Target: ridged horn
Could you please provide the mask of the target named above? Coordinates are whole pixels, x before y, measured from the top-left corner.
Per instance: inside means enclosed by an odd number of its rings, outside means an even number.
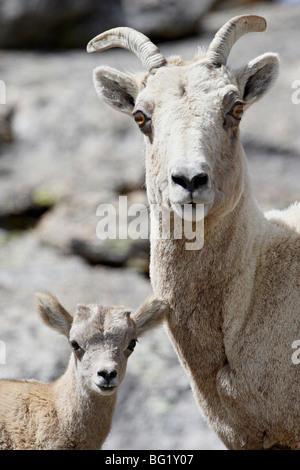
[[[165,58],[154,44],[150,40],[147,36],[129,27],[117,27],[102,33],[97,36],[90,41],[87,46],[87,52],[92,53],[105,50],[116,47],[123,48],[135,54],[142,63],[145,69],[150,72],[157,68],[164,66],[167,62]]]
[[[207,56],[216,66],[226,65],[229,54],[233,46],[238,39],[245,34],[251,32],[263,32],[266,28],[266,20],[262,17],[255,15],[240,15],[229,20],[216,34],[214,38],[208,47]]]

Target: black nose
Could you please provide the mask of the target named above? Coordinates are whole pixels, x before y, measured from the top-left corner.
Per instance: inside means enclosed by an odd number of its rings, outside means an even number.
[[[191,178],[188,176],[182,173],[174,174],[171,176],[173,182],[178,185],[191,192],[193,192],[199,189],[204,189],[207,187],[208,183],[208,174],[204,172],[197,174]]]
[[[104,370],[104,369],[97,372],[97,375],[105,379],[108,384],[110,381],[111,380],[117,376],[117,370],[113,369],[114,370]]]

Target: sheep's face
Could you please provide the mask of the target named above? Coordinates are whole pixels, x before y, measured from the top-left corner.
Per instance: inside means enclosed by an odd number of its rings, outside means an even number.
[[[194,211],[198,203],[204,206],[204,215],[233,205],[240,196],[243,185],[241,168],[243,164],[239,143],[239,125],[243,111],[244,102],[240,95],[236,81],[225,68],[219,69],[210,66],[204,61],[195,65],[163,67],[147,79],[146,86],[138,95],[133,112],[133,116],[141,130],[145,134],[146,148],[147,189],[150,202],[168,207],[182,216],[185,204],[191,204]]]
[[[50,327],[67,337],[72,348],[75,362],[77,381],[80,390],[105,395],[114,394],[124,377],[128,359],[135,347],[138,335],[142,335],[148,330],[158,325],[169,312],[169,305],[165,300],[154,297],[147,299],[137,311],[131,315],[129,310],[119,307],[106,307],[97,304],[83,305],[78,306],[74,316],[70,315],[53,295],[46,293],[37,293],[36,298],[36,305],[42,320]]]
[[[184,64],[178,59],[174,58],[154,72],[142,77],[126,75],[108,67],[98,67],[94,73],[94,81],[97,91],[109,104],[117,109],[132,115],[138,126],[145,136],[146,150],[146,181],[149,200],[150,204],[167,206],[182,216],[184,205],[191,204],[193,212],[199,204],[203,205],[204,215],[213,214],[223,216],[234,208],[242,194],[244,183],[243,179],[245,162],[244,155],[239,139],[239,124],[245,109],[264,95],[277,75],[278,59],[275,54],[264,54],[236,72],[230,71],[226,66],[216,67],[205,55],[192,62]]]
[[[137,338],[137,331],[136,326],[130,316],[130,312],[121,307],[104,307],[100,305],[84,305],[78,306],[69,335],[69,340],[75,358],[77,379],[83,389],[104,395],[110,395],[116,392],[125,375],[127,360],[134,350]]]

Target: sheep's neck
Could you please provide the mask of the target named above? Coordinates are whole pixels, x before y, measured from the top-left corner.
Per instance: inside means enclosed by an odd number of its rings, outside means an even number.
[[[206,414],[222,421],[225,417],[225,412],[216,389],[216,374],[227,362],[224,341],[224,327],[237,315],[244,315],[241,306],[236,306],[232,300],[236,295],[236,284],[246,285],[244,273],[251,271],[252,255],[258,242],[255,238],[251,226],[256,225],[256,234],[263,231],[263,217],[252,196],[250,186],[246,185],[244,192],[234,210],[226,215],[223,220],[216,221],[211,218],[207,224],[203,248],[198,251],[185,251],[186,240],[153,240],[151,244],[151,276],[154,292],[168,299],[172,308],[172,313],[167,320],[171,339],[181,362],[190,378],[195,397]],[[245,289],[245,298],[241,300],[246,304],[248,293]]]
[[[97,393],[82,389],[79,385],[76,375],[76,367],[74,359],[72,355],[69,364],[65,374],[61,377],[53,384],[55,405],[59,424],[59,427],[65,435],[67,444],[70,448],[83,449],[100,449],[111,427],[111,422],[117,398],[117,394],[105,397]]]
[[[257,242],[253,234],[263,230],[264,218],[252,195],[252,190],[246,178],[244,190],[235,208],[224,217],[207,216],[204,220],[204,246],[198,250],[187,250],[186,246],[190,241],[183,237],[179,239],[160,239],[157,235],[160,231],[159,226],[160,222],[151,214],[151,222],[155,235],[151,240],[151,260],[150,273],[155,292],[169,296],[170,289],[181,296],[178,290],[183,288],[183,292],[192,291],[203,292],[206,288],[211,289],[215,287],[221,288],[223,283],[235,277],[249,261],[254,246]]]

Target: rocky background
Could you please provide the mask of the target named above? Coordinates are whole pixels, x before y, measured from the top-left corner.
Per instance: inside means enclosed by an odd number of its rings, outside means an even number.
[[[188,59],[194,56],[198,47],[207,45],[221,25],[231,17],[243,13],[261,14],[268,20],[266,33],[246,35],[233,48],[229,62],[235,68],[260,54],[269,51],[280,52],[281,74],[273,89],[263,100],[248,111],[242,122],[242,136],[258,201],[263,208],[282,208],[300,198],[300,105],[293,104],[292,97],[300,96],[292,85],[300,76],[300,5],[288,5],[277,2],[170,0],[113,0],[90,1],[68,0],[0,0],[0,79],[6,83],[6,104],[0,104],[0,342],[6,346],[5,364],[0,364],[0,378],[30,377],[48,381],[63,373],[70,352],[65,340],[43,325],[35,312],[33,298],[36,291],[47,290],[56,295],[65,307],[73,311],[77,303],[94,302],[126,305],[136,309],[151,292],[148,276],[149,246],[147,240],[119,240],[101,241],[96,237],[97,207],[103,203],[118,203],[118,195],[128,195],[129,202],[145,202],[143,145],[142,138],[131,119],[112,110],[97,97],[92,84],[92,71],[98,64],[107,64],[120,69],[140,69],[140,64],[132,54],[118,49],[90,56],[85,51],[86,44],[94,35],[113,26],[128,25],[139,29],[156,41],[164,55],[179,54]],[[128,364],[128,372],[120,391],[112,432],[106,442],[104,449],[224,449],[223,445],[204,422],[194,402],[188,382],[163,327],[143,337]]]

